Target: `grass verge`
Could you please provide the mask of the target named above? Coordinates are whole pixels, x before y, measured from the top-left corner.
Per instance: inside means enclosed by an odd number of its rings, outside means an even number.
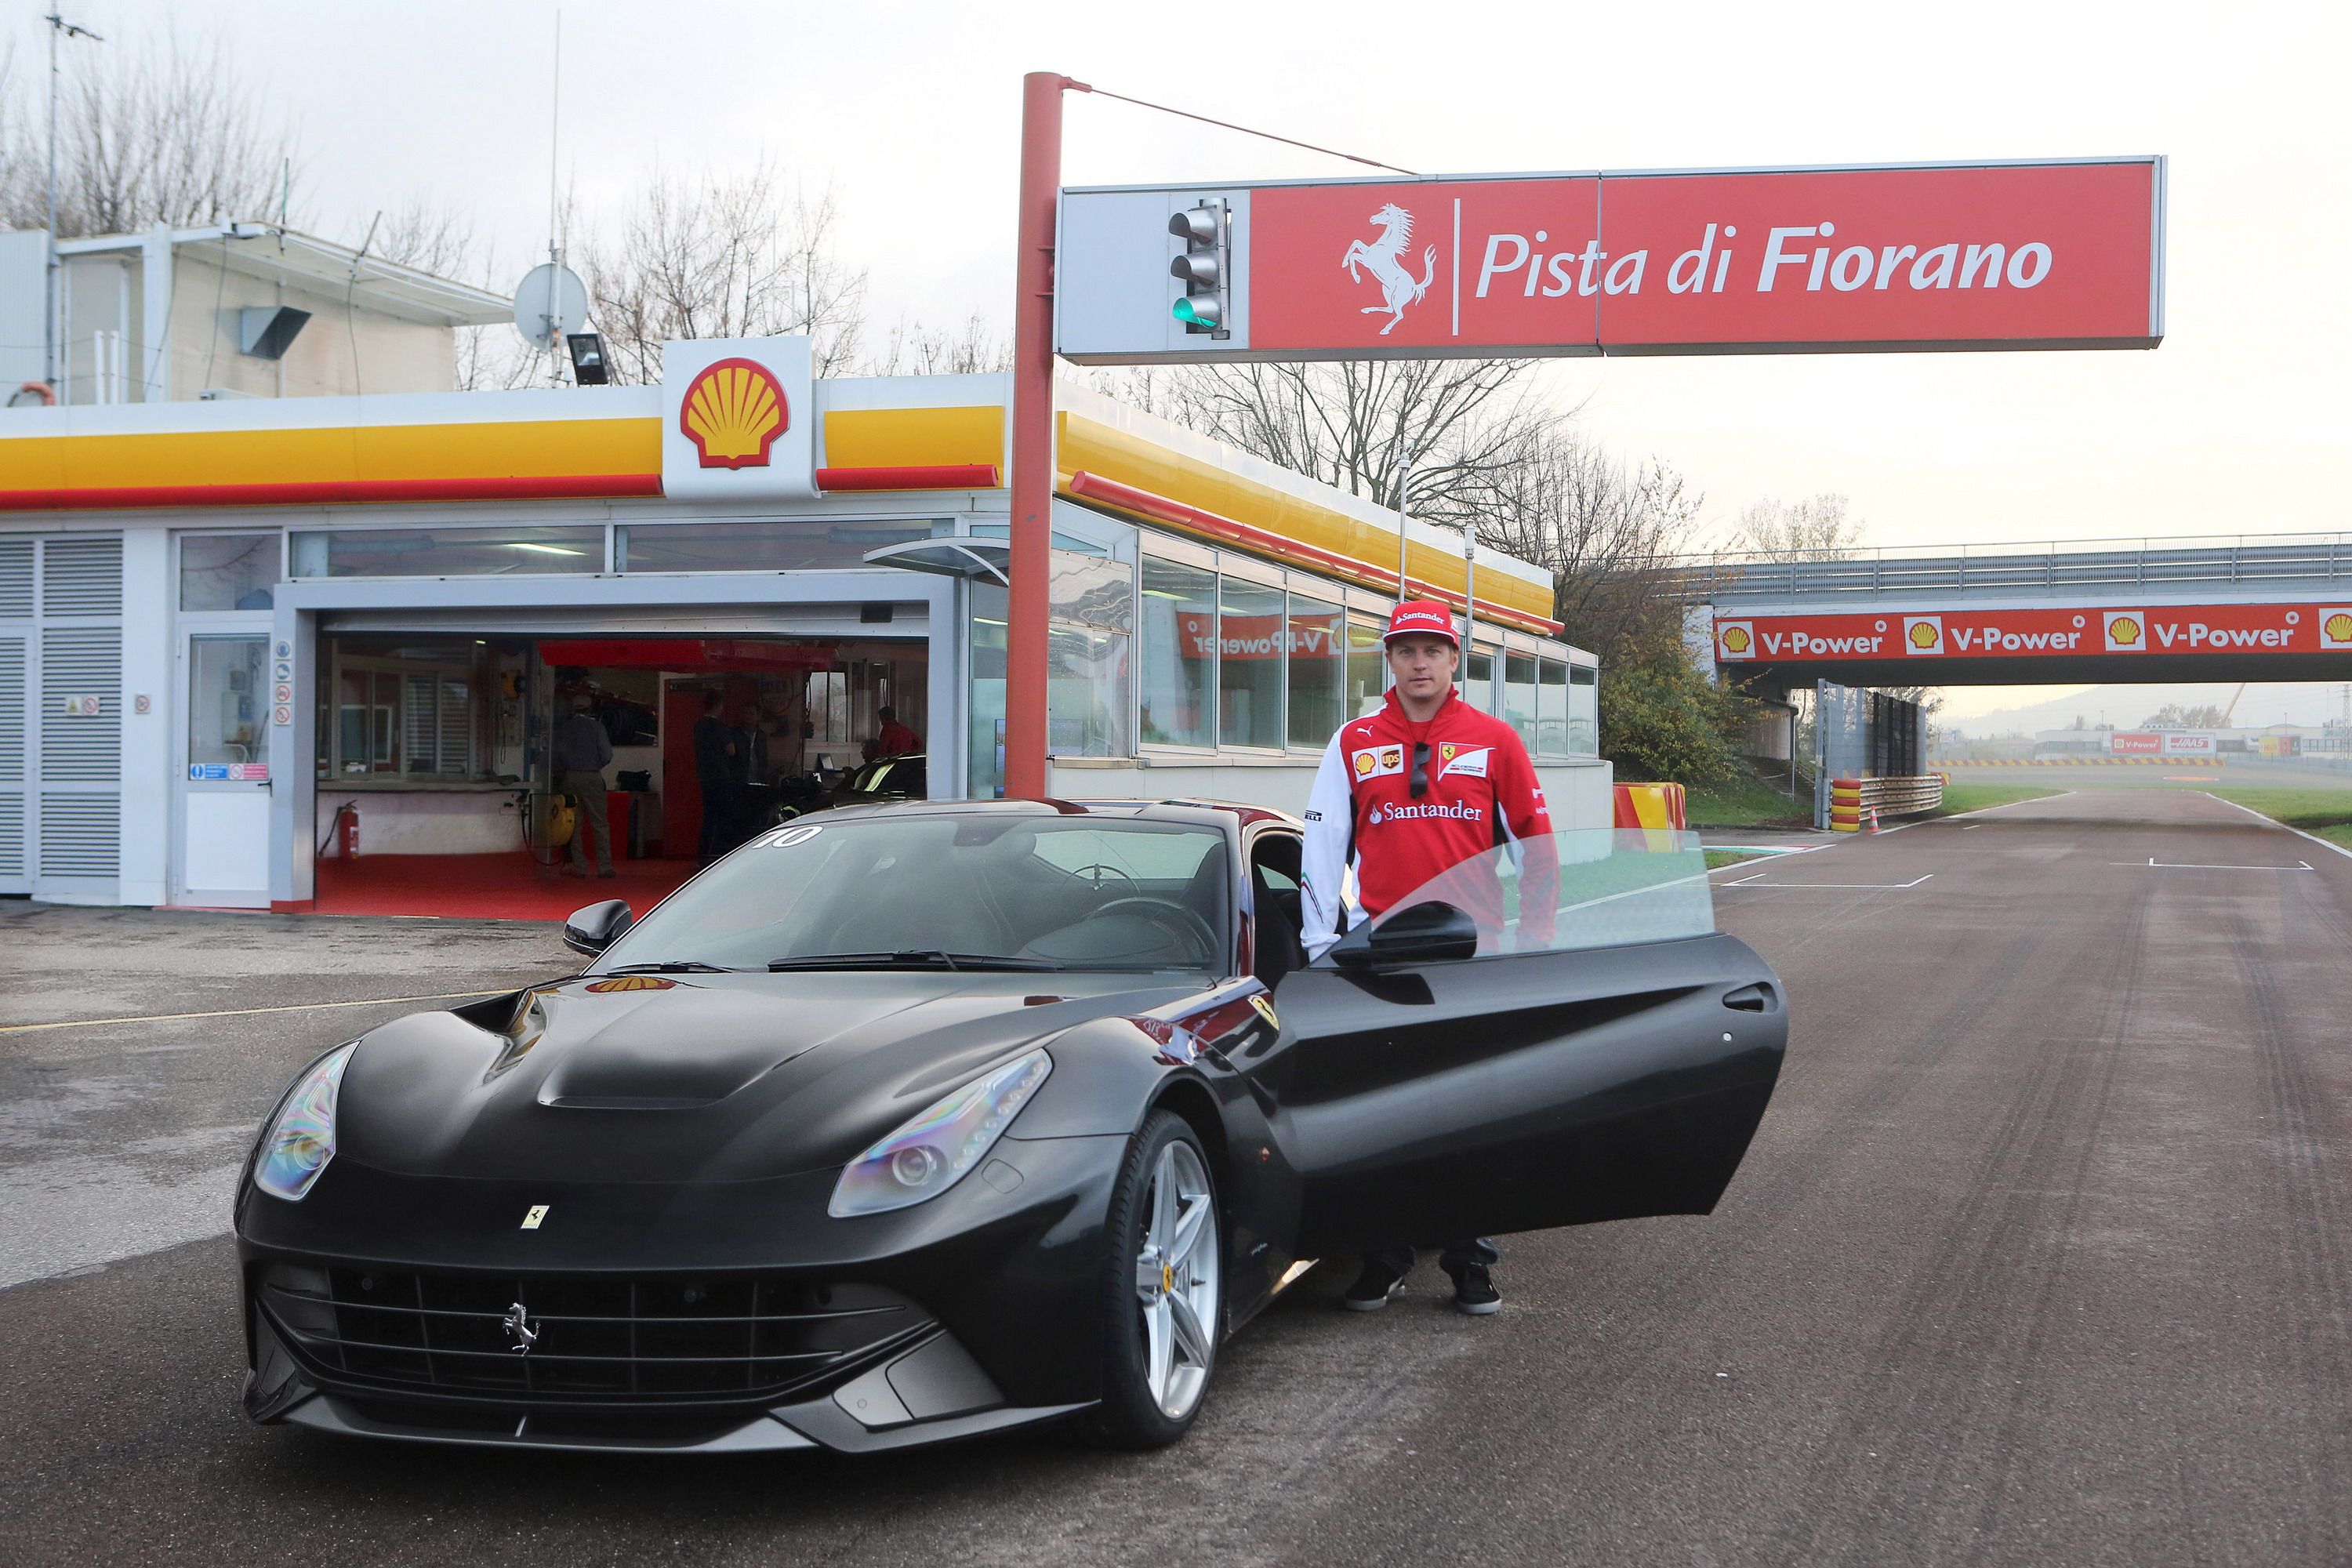
[[[1704,851],[1706,868],[1710,870],[1767,858],[1759,853],[1727,849],[1707,848]]]
[[[2280,788],[2239,786],[2219,786],[2208,792],[2255,811],[2280,823],[2347,847],[2352,847],[2352,790],[2318,788]]]
[[[1689,788],[1685,795],[1686,822],[1692,829],[1758,826],[1810,826],[1812,808],[1810,798],[1790,797],[1784,787],[1745,774],[1728,784]]]

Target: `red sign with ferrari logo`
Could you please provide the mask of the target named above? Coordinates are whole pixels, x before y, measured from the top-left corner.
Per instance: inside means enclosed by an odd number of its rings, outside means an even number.
[[[2160,337],[2161,162],[2147,160],[1712,174],[1604,174],[1256,187],[1248,193],[1248,343],[1250,353],[1591,352],[1652,353],[1812,347],[2152,346]]]
[[[1899,656],[1919,659],[2166,654],[2352,652],[2352,607],[2313,604],[1954,610],[1925,613],[1716,616],[1715,639],[1718,662],[1828,662]]]

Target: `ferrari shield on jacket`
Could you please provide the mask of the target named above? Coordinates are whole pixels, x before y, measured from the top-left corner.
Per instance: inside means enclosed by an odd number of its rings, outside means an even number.
[[[1352,925],[1351,906],[1375,917],[1442,874],[1502,845],[1544,839],[1546,852],[1528,857],[1521,874],[1544,879],[1543,897],[1522,899],[1522,933],[1530,933],[1534,910],[1549,911],[1557,881],[1557,855],[1549,851],[1550,815],[1526,749],[1512,727],[1451,695],[1425,724],[1409,721],[1391,690],[1380,711],[1341,726],[1323,754],[1307,812],[1303,864],[1302,936],[1309,952],[1318,952]],[[1503,907],[1499,885],[1469,889],[1486,907],[1467,910],[1484,925],[1500,925]],[[1356,875],[1355,898],[1349,900],[1342,884],[1350,867]]]

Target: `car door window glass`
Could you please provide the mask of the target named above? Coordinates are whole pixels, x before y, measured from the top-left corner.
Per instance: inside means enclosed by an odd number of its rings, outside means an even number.
[[[1545,836],[1496,847],[1451,868],[1401,899],[1369,923],[1374,932],[1418,905],[1446,903],[1470,915],[1478,927],[1478,955],[1594,949],[1703,936],[1716,930],[1704,852],[1696,833],[1642,829],[1592,829]]]

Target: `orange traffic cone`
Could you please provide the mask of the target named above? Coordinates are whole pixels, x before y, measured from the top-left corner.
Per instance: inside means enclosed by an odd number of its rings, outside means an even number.
[[[1868,825],[1867,831],[1872,834],[1875,834],[1881,831],[1879,823],[1877,808],[1874,806],[1868,808]]]

